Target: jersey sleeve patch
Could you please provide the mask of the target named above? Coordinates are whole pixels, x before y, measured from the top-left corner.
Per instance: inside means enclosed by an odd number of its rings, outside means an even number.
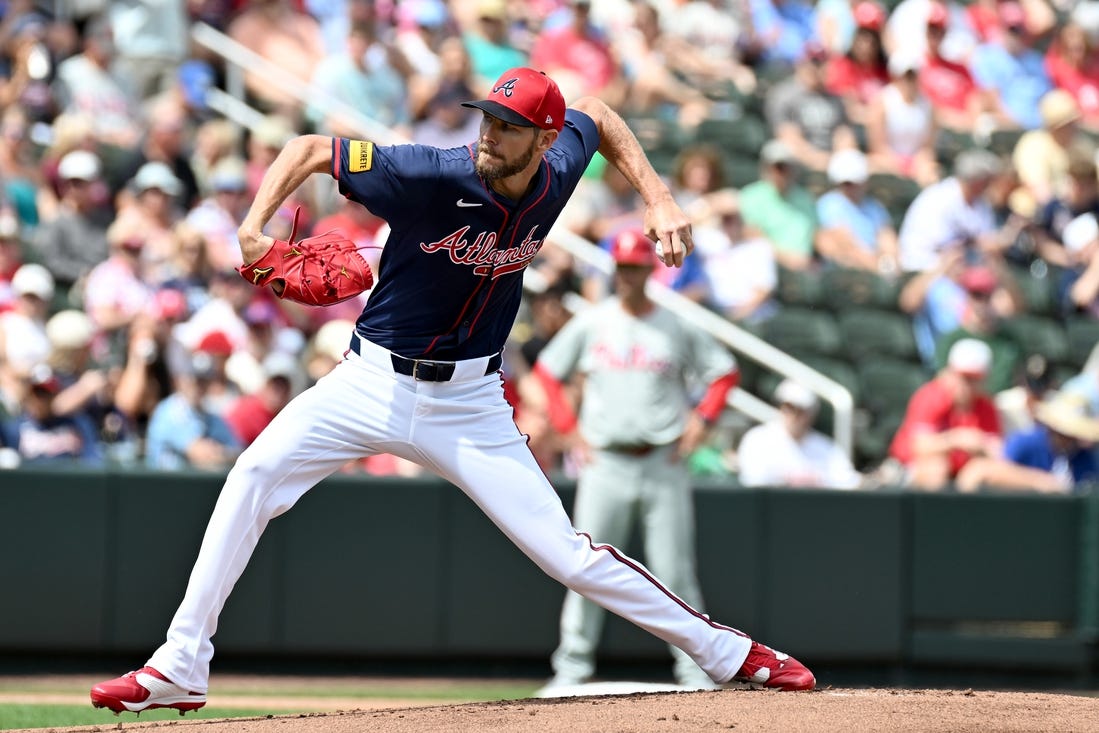
[[[357,173],[371,170],[373,159],[373,153],[374,147],[372,142],[355,140],[349,142],[348,169],[350,173]]]

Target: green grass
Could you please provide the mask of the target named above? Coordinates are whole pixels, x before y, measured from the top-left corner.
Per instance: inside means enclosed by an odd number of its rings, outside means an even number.
[[[328,684],[323,687],[307,684],[293,689],[285,685],[257,686],[226,685],[217,690],[219,697],[248,696],[255,705],[257,698],[271,697],[280,701],[297,697],[321,699],[330,698],[344,698],[350,700],[416,700],[444,704],[528,698],[537,690],[531,684],[512,681],[490,682],[473,682],[454,680],[421,686],[402,684]],[[176,710],[151,710],[140,714],[124,713],[118,716],[105,709],[96,709],[87,704],[25,703],[0,703],[0,731],[18,729],[51,728],[94,725],[115,727],[119,723],[182,720]],[[210,707],[187,713],[184,719],[280,716],[319,711],[318,706],[311,706],[307,699],[302,699],[300,707],[288,707],[282,704],[269,709],[232,707],[215,703]],[[0,693],[44,693],[86,695],[86,685],[51,682],[24,681],[0,684]]]
[[[85,705],[9,704],[2,704],[0,708],[0,730],[61,727],[88,725],[115,725],[120,722],[180,720],[179,712],[173,710],[153,710],[144,712],[137,716],[128,712],[118,716],[105,709],[95,709]],[[288,710],[270,711],[272,710],[221,708],[212,710],[204,709],[188,713],[185,719],[241,717],[259,717],[277,714],[292,714],[299,711]]]

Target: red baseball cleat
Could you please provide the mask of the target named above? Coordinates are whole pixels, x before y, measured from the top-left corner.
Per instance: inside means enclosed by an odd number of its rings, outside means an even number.
[[[190,692],[173,683],[154,668],[146,666],[123,676],[97,684],[91,690],[90,696],[93,706],[97,708],[106,707],[117,714],[126,711],[138,713],[146,709],[171,708],[179,710],[181,715],[189,711],[196,710],[204,706],[207,698],[204,693]]]
[[[785,691],[811,691],[815,685],[815,678],[811,671],[798,661],[786,654],[777,651],[757,642],[753,641],[747,659],[732,680],[759,684],[766,688],[773,688]]]

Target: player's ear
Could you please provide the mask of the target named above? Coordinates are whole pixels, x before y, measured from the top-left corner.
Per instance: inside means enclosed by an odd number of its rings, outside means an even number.
[[[551,147],[557,138],[559,133],[555,130],[540,130],[538,134],[537,149],[540,152],[545,152]]]

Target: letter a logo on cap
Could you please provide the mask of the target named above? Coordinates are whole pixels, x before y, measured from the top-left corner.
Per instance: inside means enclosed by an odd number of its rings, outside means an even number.
[[[502,91],[506,97],[512,97],[515,85],[519,80],[516,78],[512,78],[495,87],[492,90],[493,95]]]

